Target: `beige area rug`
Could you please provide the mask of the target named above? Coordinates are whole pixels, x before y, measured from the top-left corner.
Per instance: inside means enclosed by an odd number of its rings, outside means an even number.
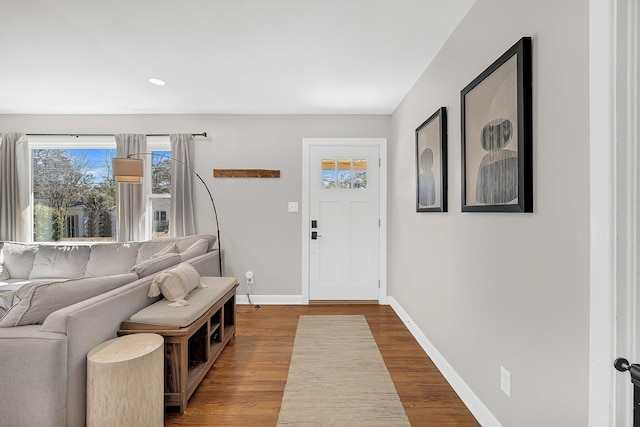
[[[309,315],[300,317],[295,339],[293,353],[277,426],[410,426],[407,416],[364,316]]]

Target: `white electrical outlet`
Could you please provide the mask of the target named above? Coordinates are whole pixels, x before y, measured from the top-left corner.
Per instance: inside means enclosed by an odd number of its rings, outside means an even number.
[[[511,393],[510,380],[510,372],[505,369],[506,368],[502,367],[500,369],[500,385],[501,389],[506,395],[510,397]]]
[[[288,212],[294,212],[292,213],[298,212],[298,202],[288,202]]]
[[[247,271],[245,274],[245,277],[247,281],[247,285],[253,285],[254,283],[254,277],[252,272],[251,271]]]

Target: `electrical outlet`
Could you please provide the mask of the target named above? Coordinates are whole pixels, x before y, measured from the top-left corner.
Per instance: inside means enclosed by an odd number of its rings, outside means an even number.
[[[247,271],[245,274],[246,282],[247,280],[247,285],[253,285],[254,283],[254,277],[252,272],[251,271]]]
[[[510,397],[511,390],[510,389],[510,372],[503,367],[501,367],[500,370],[500,385],[501,389],[506,395]]]
[[[298,212],[299,208],[298,207],[298,202],[288,202],[288,212],[293,213]]]

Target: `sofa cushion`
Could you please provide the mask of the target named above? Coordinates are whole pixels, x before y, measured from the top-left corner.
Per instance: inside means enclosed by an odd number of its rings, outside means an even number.
[[[71,279],[80,278],[84,276],[85,271],[91,250],[89,246],[75,245],[43,245],[39,247],[34,259],[32,269],[29,275],[29,279],[50,278],[67,278]]]
[[[18,243],[16,242],[4,242],[2,249],[2,264],[7,270],[9,278],[17,278],[28,279],[31,271],[37,250],[38,250],[38,245]]]
[[[138,251],[138,243],[108,243],[104,244],[95,244],[91,246],[91,252],[84,276],[87,277],[97,277],[128,273],[136,263],[136,259]]]
[[[167,253],[155,256],[145,261],[143,261],[135,265],[131,270],[131,272],[135,272],[139,278],[145,277],[180,263],[181,259],[180,255],[176,253]]]
[[[155,277],[150,287],[149,294],[150,297],[158,296],[161,292],[166,299],[172,302],[176,306],[184,305],[186,296],[194,289],[200,285],[200,276],[196,269],[191,265],[187,263],[183,263],[169,270],[158,273]]]
[[[180,254],[182,262],[198,256],[202,255],[206,253],[209,247],[209,242],[204,239],[199,239],[193,243],[183,252]]]
[[[140,263],[149,259],[155,256],[160,256],[169,253],[177,253],[176,244],[172,242],[163,241],[159,242],[150,241],[146,241],[141,243],[139,247],[137,256],[136,260],[136,264]]]
[[[188,326],[204,314],[204,313],[237,285],[237,280],[233,277],[201,277],[201,283],[204,287],[193,290],[186,298],[189,304],[178,309],[171,307],[169,302],[163,299],[145,308],[131,316],[130,321],[148,324],[161,325],[169,325],[183,327]]]
[[[127,274],[90,278],[86,278],[50,283],[35,282],[24,285],[15,293],[13,305],[0,320],[0,327],[10,327],[34,324],[41,324],[51,313],[60,309],[95,296],[137,280],[137,276],[132,273]]]

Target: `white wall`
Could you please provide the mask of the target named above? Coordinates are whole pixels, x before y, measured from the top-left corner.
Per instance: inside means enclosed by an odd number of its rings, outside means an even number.
[[[589,289],[589,187],[588,2],[579,0],[478,0],[392,117],[390,145],[389,218],[389,291],[473,392],[504,426],[587,426],[588,388]],[[533,118],[534,214],[461,213],[460,90],[524,35],[533,37]],[[449,213],[415,213],[415,128],[441,106],[447,106],[449,151]],[[511,398],[500,392],[500,366],[511,372]]]
[[[390,116],[380,115],[107,115],[0,115],[0,132],[16,131],[30,133],[109,133],[130,132],[153,133],[186,132],[208,132],[208,139],[197,139],[195,168],[209,186],[214,196],[220,222],[222,246],[225,253],[225,274],[243,278],[245,271],[252,270],[256,280],[251,292],[261,295],[301,295],[301,213],[287,213],[287,201],[301,201],[301,171],[302,139],[316,137],[388,137]],[[280,169],[282,174],[280,179],[249,179],[213,178],[213,168],[225,169],[241,168]],[[216,232],[212,208],[205,188],[199,184],[196,188],[196,211],[198,232]],[[239,292],[246,292],[243,279]]]

